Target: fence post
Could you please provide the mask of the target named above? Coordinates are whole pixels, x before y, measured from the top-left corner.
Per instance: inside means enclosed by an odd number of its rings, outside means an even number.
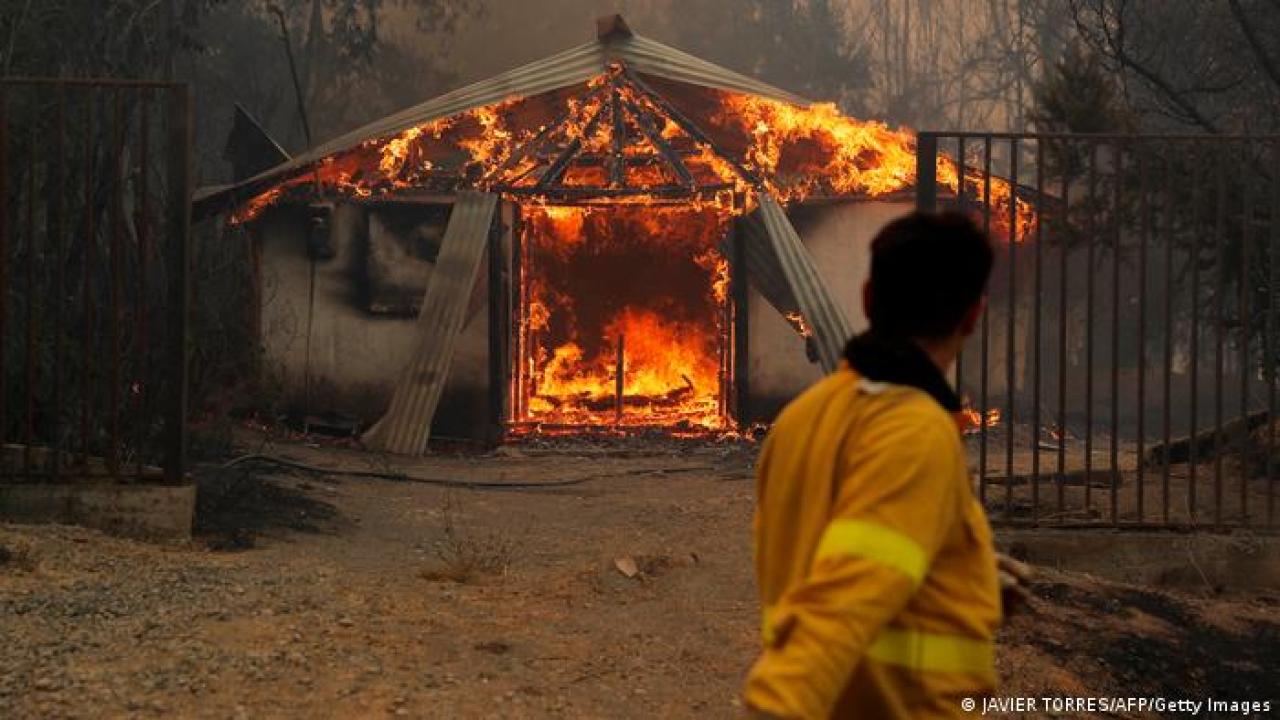
[[[932,212],[936,210],[937,202],[936,161],[938,143],[936,134],[923,132],[918,135],[917,141],[916,158],[917,164],[916,168],[917,210],[924,212]]]
[[[169,116],[167,150],[169,169],[168,238],[169,260],[168,337],[171,386],[168,393],[166,413],[166,442],[165,473],[167,482],[180,483],[185,473],[187,443],[186,424],[188,397],[188,325],[190,298],[190,257],[191,203],[193,179],[190,158],[192,143],[192,104],[189,84],[173,86],[169,91]]]

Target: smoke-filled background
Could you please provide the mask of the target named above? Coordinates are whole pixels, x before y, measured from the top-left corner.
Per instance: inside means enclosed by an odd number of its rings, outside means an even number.
[[[230,171],[221,154],[234,103],[241,103],[291,153],[307,147],[304,114],[314,143],[467,83],[592,39],[594,17],[620,11],[639,33],[816,100],[835,101],[850,115],[921,129],[1045,130],[1190,130],[1200,132],[1275,132],[1280,119],[1280,6],[1273,0],[1176,3],[1155,0],[376,0],[0,0],[0,74],[174,78],[194,83],[198,107],[199,183],[224,182]]]

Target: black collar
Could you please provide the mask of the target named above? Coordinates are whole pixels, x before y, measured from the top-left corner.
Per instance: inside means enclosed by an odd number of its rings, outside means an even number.
[[[945,377],[925,352],[912,342],[882,337],[872,332],[866,332],[851,339],[845,349],[845,357],[852,369],[870,380],[910,386],[926,392],[946,410],[956,412],[962,409],[961,401]]]

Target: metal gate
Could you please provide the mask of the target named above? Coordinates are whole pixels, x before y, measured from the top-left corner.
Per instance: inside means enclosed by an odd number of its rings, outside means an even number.
[[[975,215],[998,241],[988,312],[957,365],[957,383],[979,421],[969,437],[983,499],[995,521],[1008,524],[1184,528],[1277,528],[1277,367],[1280,363],[1280,326],[1277,322],[1277,270],[1280,265],[1280,137],[1017,134],[922,132],[918,143],[919,208],[953,207]]]
[[[191,94],[186,85],[138,81],[0,78],[0,359],[0,482],[100,478],[178,482],[184,474],[191,180]]]

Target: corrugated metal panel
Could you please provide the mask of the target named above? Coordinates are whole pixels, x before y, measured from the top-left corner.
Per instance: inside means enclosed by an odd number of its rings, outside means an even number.
[[[829,372],[837,366],[842,356],[843,347],[851,333],[851,325],[826,287],[816,269],[814,263],[782,208],[771,196],[762,193],[759,197],[761,219],[778,265],[788,287],[798,302],[802,314],[812,330],[814,343],[823,369]]]
[[[744,244],[748,281],[772,307],[784,316],[800,312],[800,307],[786,280],[758,213],[738,219],[736,232]],[[731,257],[730,239],[726,237],[717,248],[724,257]]]
[[[644,37],[616,37],[606,42],[593,41],[459,89],[386,117],[329,141],[283,164],[236,184],[207,189],[197,194],[197,202],[205,202],[246,187],[282,180],[294,175],[322,159],[352,148],[368,140],[391,136],[415,126],[516,97],[529,97],[581,83],[605,70],[609,63],[618,60],[626,62],[640,72],[681,82],[757,95],[800,104],[808,102],[802,98]]]
[[[801,97],[642,36],[637,35],[616,41],[610,49],[618,58],[625,61],[637,71],[691,84],[760,96],[794,104],[807,105],[809,101]]]
[[[363,438],[369,447],[401,454],[420,454],[425,451],[433,418],[449,371],[455,345],[476,280],[497,205],[497,195],[463,191],[454,206],[442,243],[440,254],[427,287],[416,324],[413,354],[394,392],[388,412]]]

